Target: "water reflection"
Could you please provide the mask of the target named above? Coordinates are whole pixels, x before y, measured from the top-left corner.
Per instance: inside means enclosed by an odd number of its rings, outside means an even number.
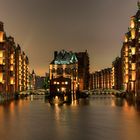
[[[69,100],[69,102],[65,102],[60,98],[56,96],[53,100],[53,102],[50,102],[50,100],[46,99],[44,95],[32,95],[30,96],[29,96],[23,99],[13,101],[1,102],[0,104],[0,108],[2,108],[9,109],[11,113],[12,112],[13,112],[16,106],[18,106],[18,108],[22,107],[26,102],[26,106],[31,101],[40,101],[51,104],[51,105],[58,106],[63,106],[67,105],[76,106],[81,105],[86,106],[86,105],[88,106],[93,104],[100,105],[105,104],[103,105],[108,105],[112,107],[117,107],[115,106],[121,107],[125,107],[123,108],[129,107],[133,107],[138,110],[140,110],[140,103],[138,103],[132,100],[128,100],[121,98],[117,98],[113,96],[109,95],[111,96],[105,96],[107,97],[103,96],[104,97],[100,96],[99,97],[95,96],[97,97],[92,96],[88,98],[83,98],[76,100]]]
[[[71,103],[64,103],[61,105],[57,104],[51,105],[48,100],[46,100],[42,95],[42,98],[33,97],[29,97],[22,100],[13,101],[9,102],[4,102],[6,103],[0,105],[0,135],[3,140],[25,140],[23,139],[30,140],[38,140],[53,139],[62,140],[60,139],[72,140],[70,139],[77,140],[79,139],[84,140],[93,140],[91,139],[100,140],[104,139],[117,140],[130,140],[134,139],[137,140],[139,139],[140,121],[140,106],[131,100],[127,100],[110,96],[102,97],[96,97],[92,96],[88,98],[76,100],[71,101]]]

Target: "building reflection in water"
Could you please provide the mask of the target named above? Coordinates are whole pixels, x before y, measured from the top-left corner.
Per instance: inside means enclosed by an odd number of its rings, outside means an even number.
[[[124,111],[130,111],[130,109],[132,110],[135,109],[133,110],[137,109],[135,110],[140,111],[140,103],[130,99],[117,98],[113,98],[111,101],[111,106],[114,107],[118,106],[123,107]]]

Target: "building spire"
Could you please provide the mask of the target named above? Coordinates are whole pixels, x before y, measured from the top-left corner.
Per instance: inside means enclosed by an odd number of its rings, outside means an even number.
[[[140,9],[140,1],[138,0],[137,4],[139,11]]]

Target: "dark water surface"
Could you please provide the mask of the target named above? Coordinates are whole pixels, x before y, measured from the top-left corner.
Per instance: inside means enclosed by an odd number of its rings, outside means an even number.
[[[140,110],[137,105],[127,101],[119,99],[110,96],[108,97],[91,97],[87,99],[82,99],[78,101],[75,101],[68,105],[65,104],[61,106],[56,105],[52,106],[47,102],[44,101],[44,99],[34,100],[27,99],[25,100],[14,101],[0,105],[0,140],[140,140]]]

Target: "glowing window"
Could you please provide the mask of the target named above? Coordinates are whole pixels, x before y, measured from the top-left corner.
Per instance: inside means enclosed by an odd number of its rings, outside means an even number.
[[[133,28],[131,31],[131,35],[132,39],[135,39],[135,30]]]
[[[15,58],[14,57],[14,54],[11,54],[11,59]]]
[[[0,55],[1,59],[3,56],[4,58],[3,51],[0,51]]]
[[[126,43],[127,41],[128,43],[128,39],[126,35],[124,39]]]
[[[128,51],[128,46],[126,44],[125,49],[125,51]]]
[[[125,78],[125,83],[128,83],[128,75],[126,75]]]
[[[126,64],[128,61],[128,57],[126,57],[125,60]]]
[[[125,72],[125,74],[128,74],[128,68]]]
[[[12,64],[10,67],[10,71],[13,71],[14,70],[14,66]]]
[[[5,41],[3,39],[4,33],[2,32],[0,32],[0,42],[1,42]]]
[[[12,78],[14,77],[10,78],[10,84],[13,85],[14,83],[14,78]]]
[[[136,64],[134,63],[130,64],[132,65],[132,70],[136,70]]]
[[[132,55],[134,55],[136,52],[136,48],[132,47],[134,48],[131,48]]]
[[[62,92],[65,92],[65,88],[63,86],[61,89]]]
[[[66,80],[65,84],[67,85],[68,83]]]
[[[3,73],[0,73],[0,83],[4,82],[3,81]]]
[[[13,64],[14,62],[13,58],[12,60],[11,58],[10,63]]]
[[[138,43],[140,43],[140,38],[138,38]]]
[[[128,69],[128,63],[126,63],[125,66],[126,69]]]
[[[125,56],[128,56],[128,51],[126,51],[125,54]]]
[[[136,72],[134,71],[132,71],[132,80],[135,81],[136,79]]]
[[[134,82],[131,82],[131,90],[134,90]]]
[[[0,58],[0,64],[3,64],[3,58]]]
[[[134,19],[131,19],[130,23],[130,27],[133,28],[135,27],[135,24]]]

